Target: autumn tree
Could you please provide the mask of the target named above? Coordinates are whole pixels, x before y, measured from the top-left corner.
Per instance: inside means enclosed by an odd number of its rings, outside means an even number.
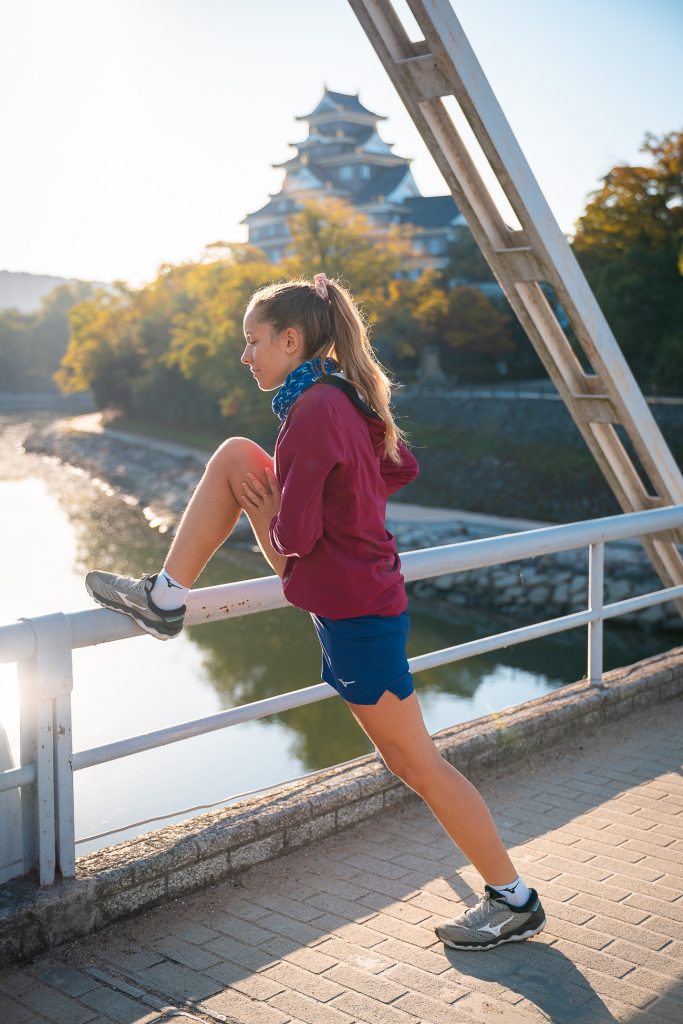
[[[652,161],[648,166],[615,165],[602,179],[602,185],[591,194],[585,212],[578,220],[572,247],[624,354],[641,386],[680,393],[683,388],[683,185],[683,131],[674,131],[659,138],[648,132],[639,150],[650,154]]]
[[[67,315],[71,308],[96,290],[89,282],[69,282],[56,287],[42,298],[39,309],[32,313],[22,313],[15,309],[3,310],[0,314],[0,385],[3,390],[53,391],[55,386],[52,376],[58,368],[68,344],[69,330]]]

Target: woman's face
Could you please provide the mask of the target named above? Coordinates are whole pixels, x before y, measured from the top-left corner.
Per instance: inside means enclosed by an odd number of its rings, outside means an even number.
[[[277,335],[270,324],[257,318],[254,310],[245,316],[243,327],[246,344],[240,361],[249,367],[261,390],[268,391],[281,387],[290,372],[305,361],[301,332],[296,328],[288,328]]]

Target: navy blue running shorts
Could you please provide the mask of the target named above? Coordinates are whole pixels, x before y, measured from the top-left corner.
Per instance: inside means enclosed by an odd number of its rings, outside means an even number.
[[[321,678],[333,687],[346,701],[356,704],[375,705],[385,691],[389,690],[402,700],[415,691],[407,659],[406,648],[410,622],[407,610],[398,615],[388,616],[369,615],[338,619],[327,618],[310,613],[320,642],[322,654]]]

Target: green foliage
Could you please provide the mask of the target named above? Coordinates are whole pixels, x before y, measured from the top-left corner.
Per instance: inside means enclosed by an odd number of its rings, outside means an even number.
[[[653,157],[652,166],[615,165],[602,180],[602,186],[593,192],[584,214],[579,220],[572,246],[605,316],[630,366],[643,389],[681,394],[683,384],[683,130],[657,138],[648,132],[640,149]]]
[[[67,347],[69,332],[68,318],[69,310],[94,293],[94,287],[85,281],[60,285],[43,297],[39,310],[31,314],[22,313],[15,309],[0,311],[0,389],[10,391],[45,391],[54,390],[53,375],[57,370]]]
[[[256,245],[216,242],[208,246],[200,262],[161,266],[156,280],[138,290],[116,281],[114,293],[87,294],[74,306],[66,294],[55,295],[41,312],[42,322],[68,321],[70,340],[55,378],[64,391],[90,388],[100,406],[117,408],[128,417],[168,419],[167,408],[172,405],[174,417],[212,436],[232,429],[267,435],[273,426],[272,412],[240,359],[244,346],[242,327],[244,311],[252,292],[268,282],[324,272],[340,278],[351,291],[369,325],[372,344],[380,360],[398,380],[414,378],[425,345],[438,345],[445,370],[462,380],[491,379],[497,359],[505,359],[514,377],[540,365],[506,301],[488,298],[475,284],[492,277],[468,230],[464,228],[443,270],[424,270],[414,279],[403,274],[414,263],[413,228],[394,225],[381,232],[353,207],[337,198],[305,201],[303,209],[288,220],[293,241],[286,259],[275,267]],[[629,361],[644,385],[680,391],[683,386],[683,305],[680,276],[683,271],[683,193],[681,167],[683,132],[656,140],[650,137],[644,146],[655,159],[651,168],[615,167],[605,177],[579,221],[573,247]],[[37,325],[14,310],[0,317],[0,356],[11,381],[26,369],[27,332]]]

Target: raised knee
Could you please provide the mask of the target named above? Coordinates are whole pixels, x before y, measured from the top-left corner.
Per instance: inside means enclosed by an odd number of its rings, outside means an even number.
[[[238,436],[232,436],[221,443],[211,456],[209,460],[209,464],[222,462],[228,457],[233,457],[239,452],[246,450],[246,446],[252,443],[250,439]]]
[[[256,443],[249,438],[238,436],[232,436],[224,441],[215,451],[207,462],[207,469],[217,470],[226,474],[230,468],[240,467],[240,471],[249,467],[257,468],[260,464],[258,453],[262,451]]]

